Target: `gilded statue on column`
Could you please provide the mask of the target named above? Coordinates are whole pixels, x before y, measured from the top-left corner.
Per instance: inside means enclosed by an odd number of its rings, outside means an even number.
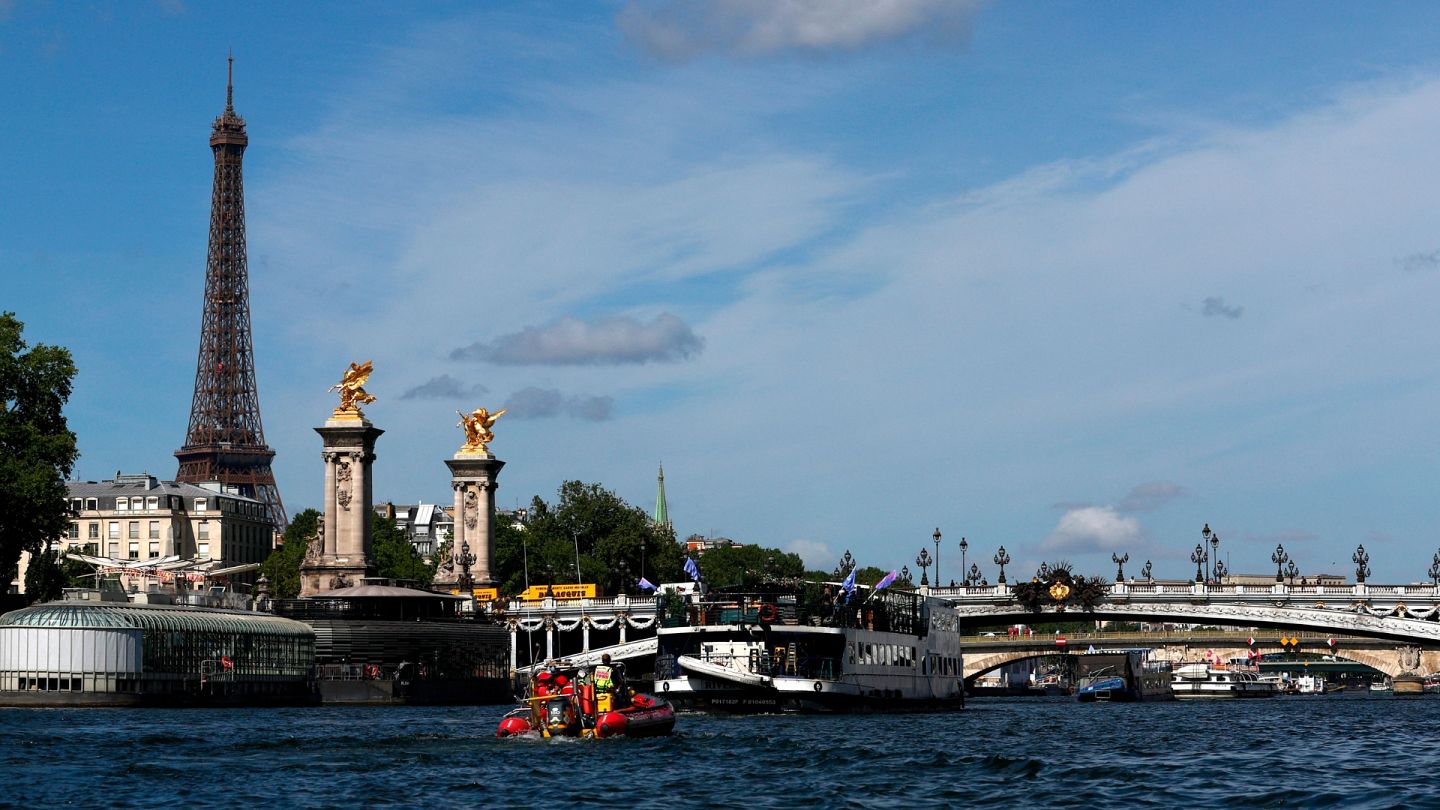
[[[340,391],[340,406],[334,410],[333,417],[337,419],[361,419],[363,414],[358,406],[375,402],[375,397],[366,392],[364,386],[373,370],[373,361],[367,361],[362,364],[351,362],[349,367],[344,373],[340,382],[332,386],[329,391]]]
[[[502,409],[493,413],[489,412],[486,408],[480,407],[468,414],[456,411],[461,420],[457,425],[465,430],[466,442],[460,449],[459,453],[488,453],[487,447],[488,443],[494,440],[494,434],[490,429],[494,424],[509,409]]]

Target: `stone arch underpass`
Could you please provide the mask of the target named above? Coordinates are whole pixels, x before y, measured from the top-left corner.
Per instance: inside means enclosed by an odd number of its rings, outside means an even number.
[[[1077,611],[1032,613],[1018,604],[956,605],[964,628],[1073,621],[1138,621],[1264,628],[1253,634],[1260,653],[1282,652],[1278,639],[1285,631],[1307,634],[1300,646],[1302,652],[1331,653],[1326,637],[1340,639],[1333,655],[1372,667],[1393,677],[1405,672],[1426,673],[1440,671],[1440,622],[1319,606],[1192,603],[1171,602],[1139,604],[1105,603],[1091,612]],[[1002,636],[967,645],[964,657],[964,675],[967,681],[1009,662],[1059,653],[1053,638],[1011,639]],[[1252,648],[1234,637],[1207,639],[1201,631],[1179,640],[1137,635],[1134,639],[1106,638],[1102,646],[1152,646],[1162,650],[1172,660],[1193,660],[1212,652],[1223,660],[1245,656]],[[1082,652],[1092,642],[1078,637],[1066,643],[1079,646],[1070,652]]]

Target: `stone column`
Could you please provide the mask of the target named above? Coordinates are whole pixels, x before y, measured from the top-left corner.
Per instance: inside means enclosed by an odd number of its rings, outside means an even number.
[[[473,584],[477,586],[493,586],[495,582],[491,567],[494,556],[495,495],[498,476],[505,463],[487,452],[462,452],[445,462],[452,472],[452,487],[455,493],[454,529],[450,543],[451,570],[438,571],[434,581],[437,585],[455,587],[461,574],[458,562],[462,548],[467,542],[476,562],[470,567]]]
[[[364,416],[353,418],[332,418],[316,429],[323,441],[322,457],[325,463],[324,530],[319,556],[308,558],[301,568],[302,596],[309,596],[359,584],[364,577],[373,576],[375,571],[372,551],[373,496],[370,469],[375,457],[373,452],[375,441],[385,431],[375,428]]]

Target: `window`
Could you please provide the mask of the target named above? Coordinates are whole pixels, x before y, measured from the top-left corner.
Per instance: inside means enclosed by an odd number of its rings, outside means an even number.
[[[86,509],[92,511],[98,510],[98,499],[94,498],[90,498],[86,500]]]
[[[160,538],[160,521],[156,520],[150,520],[148,526],[148,538],[154,540]]]
[[[113,559],[118,557],[119,551],[119,544],[115,542],[108,543],[108,556]]]
[[[203,542],[197,544],[197,554],[201,557],[210,557],[210,546],[208,542]]]
[[[196,498],[194,501],[194,510],[198,512],[203,512],[207,510],[207,498]]]
[[[79,529],[79,524],[73,522],[69,525],[68,536],[71,539],[78,539],[80,534]]]
[[[107,524],[107,535],[110,540],[118,540],[120,537],[120,525],[118,521],[112,521]]]
[[[159,501],[158,496],[147,496],[146,501],[146,510],[155,510],[159,508]]]
[[[115,511],[127,511],[129,508],[129,502],[128,498],[121,497],[116,499],[115,504]]]
[[[140,521],[128,521],[128,539],[134,540],[139,538],[139,533]]]
[[[209,526],[208,521],[203,520],[199,522],[198,529],[198,538],[201,540],[209,540]]]
[[[130,560],[139,559],[139,542],[130,542],[128,545],[128,554]]]
[[[88,538],[94,540],[99,538],[99,523],[95,522],[91,522],[88,526]]]
[[[160,556],[160,542],[153,541],[149,543],[148,553],[149,558],[155,558]]]

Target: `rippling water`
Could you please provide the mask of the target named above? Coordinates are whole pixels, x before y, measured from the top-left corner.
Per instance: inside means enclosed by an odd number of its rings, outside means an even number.
[[[1345,695],[1207,703],[1080,705],[1068,699],[976,700],[960,712],[930,715],[721,718],[682,715],[674,737],[648,740],[497,740],[493,735],[503,707],[220,710],[0,710],[0,807],[97,806],[445,807],[631,805],[817,808],[935,806],[1105,806],[1394,807],[1440,806],[1431,776],[1439,773],[1440,698]]]

